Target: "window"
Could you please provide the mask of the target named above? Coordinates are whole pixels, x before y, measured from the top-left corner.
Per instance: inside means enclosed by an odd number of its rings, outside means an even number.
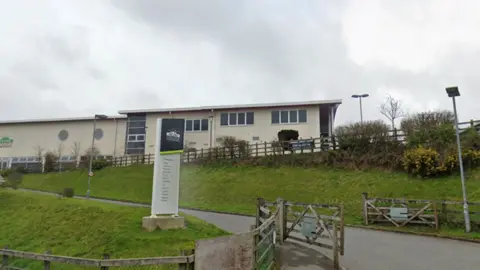
[[[254,123],[254,113],[252,112],[239,112],[237,113],[222,113],[221,116],[221,126],[236,126],[253,125]]]
[[[301,109],[303,110],[276,110],[271,112],[271,123],[274,124],[280,124],[299,123],[306,123],[307,121],[307,114],[306,110]]]
[[[145,140],[145,136],[144,134],[140,134],[134,135],[136,134],[132,134],[128,135],[128,142],[144,142]]]
[[[209,127],[208,120],[209,119],[195,119],[193,120],[186,120],[185,129],[185,131],[208,131],[208,125]]]

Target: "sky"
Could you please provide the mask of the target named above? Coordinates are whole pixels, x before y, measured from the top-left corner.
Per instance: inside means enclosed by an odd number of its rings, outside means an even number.
[[[0,91],[1,95],[0,120],[8,120],[88,116],[95,113],[116,114],[118,110],[131,109],[162,108],[338,99],[344,100],[337,113],[336,125],[359,121],[359,103],[350,95],[367,93],[371,96],[363,101],[364,120],[386,119],[378,111],[387,94],[399,99],[408,113],[440,109],[452,109],[452,104],[445,92],[445,87],[458,86],[462,95],[457,99],[460,120],[480,119],[480,110],[476,110],[480,97],[480,83],[476,65],[480,62],[480,7],[480,1],[472,0],[257,0],[228,1],[224,0],[83,0],[0,0]]]

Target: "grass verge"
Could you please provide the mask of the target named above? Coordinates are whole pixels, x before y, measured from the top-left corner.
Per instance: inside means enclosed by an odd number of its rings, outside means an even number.
[[[416,199],[456,200],[461,201],[461,184],[458,176],[452,176],[439,179],[419,179],[411,178],[402,173],[391,173],[379,171],[368,171],[362,172],[323,168],[301,168],[287,167],[275,168],[238,166],[234,167],[213,167],[184,165],[181,172],[180,206],[185,207],[244,214],[254,214],[257,196],[273,201],[278,197],[297,202],[318,203],[343,203],[345,207],[345,221],[350,224],[361,224],[361,192],[368,192],[370,197],[402,197]],[[144,164],[125,168],[107,168],[97,172],[93,178],[91,188],[91,196],[146,203],[150,203],[153,171],[152,167]],[[66,187],[73,187],[78,195],[84,195],[87,187],[87,171],[66,172],[41,175],[26,175],[20,187],[57,192]],[[467,183],[468,197],[470,201],[480,201],[480,171],[469,172]],[[438,234],[453,234],[457,236],[463,235],[459,229],[443,228]],[[480,238],[480,234],[468,234],[468,237]]]
[[[43,253],[47,250],[56,255],[101,259],[104,253],[109,254],[111,258],[125,258],[171,256],[178,256],[181,250],[191,250],[194,246],[194,240],[220,236],[228,234],[212,225],[190,216],[186,216],[187,229],[149,232],[142,231],[141,220],[143,216],[149,215],[149,209],[128,207],[97,202],[53,197],[19,191],[0,189],[0,246],[7,246],[15,250]],[[15,266],[33,269],[42,269],[41,263],[35,261],[14,259]],[[60,264],[53,264],[53,269],[84,269],[79,266]],[[178,269],[177,265],[137,268],[133,269]]]

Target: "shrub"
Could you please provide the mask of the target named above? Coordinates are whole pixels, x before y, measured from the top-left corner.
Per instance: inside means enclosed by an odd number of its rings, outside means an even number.
[[[408,174],[424,178],[431,177],[437,175],[439,167],[439,156],[438,152],[430,148],[426,148],[421,147],[413,149],[407,150],[404,154],[403,162],[404,168]]]
[[[461,143],[463,148],[466,149],[480,150],[480,135],[476,128],[472,127],[470,127],[462,132],[461,135]]]
[[[232,136],[224,136],[217,139],[221,146],[223,146],[225,149],[229,154],[229,158],[235,158],[239,157],[240,158],[249,157],[250,155],[250,149],[249,144],[247,141],[243,140],[239,140]],[[222,154],[226,155],[226,152]]]
[[[55,171],[55,164],[57,163],[58,159],[58,158],[55,153],[51,152],[47,152],[44,157],[44,172],[46,173]]]
[[[448,124],[442,124],[436,127],[430,127],[420,128],[409,132],[406,138],[407,146],[410,148],[422,147],[427,148],[431,148],[435,149],[440,152],[442,152],[450,146],[456,142],[456,136],[454,126],[450,123]]]
[[[453,112],[446,110],[441,110],[437,111],[433,111],[417,113],[406,117],[402,119],[401,124],[401,130],[403,130],[407,136],[416,130],[427,129],[438,127],[445,124],[452,124],[454,120],[454,116]]]
[[[4,178],[5,179],[6,177],[7,179],[9,175],[13,172],[15,171],[11,169],[4,169],[6,170],[1,170],[0,172],[0,176]]]
[[[103,159],[95,159],[97,160],[93,160],[92,165],[92,170],[100,170],[104,168],[109,166],[110,163],[107,160]]]
[[[297,140],[299,139],[299,132],[296,130],[288,129],[290,130],[284,129],[286,130],[281,130],[277,133],[278,139],[279,141],[284,142],[284,141]]]
[[[72,188],[64,188],[62,196],[63,195],[64,197],[73,198],[74,196],[74,189]]]
[[[372,145],[378,145],[390,140],[389,131],[389,126],[382,121],[376,120],[378,121],[369,121],[362,123],[354,123],[337,127],[335,130],[336,142],[341,150],[353,151],[358,152],[365,152],[369,150]]]

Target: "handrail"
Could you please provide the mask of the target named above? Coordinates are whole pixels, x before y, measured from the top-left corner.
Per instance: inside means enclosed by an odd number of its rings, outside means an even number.
[[[73,257],[56,255],[44,254],[6,249],[0,249],[0,255],[1,255],[34,260],[78,265],[102,267],[103,266],[132,266],[139,265],[143,266],[150,265],[173,264],[193,263],[195,259],[194,255],[182,256],[151,257],[141,258],[112,259],[94,259]]]

